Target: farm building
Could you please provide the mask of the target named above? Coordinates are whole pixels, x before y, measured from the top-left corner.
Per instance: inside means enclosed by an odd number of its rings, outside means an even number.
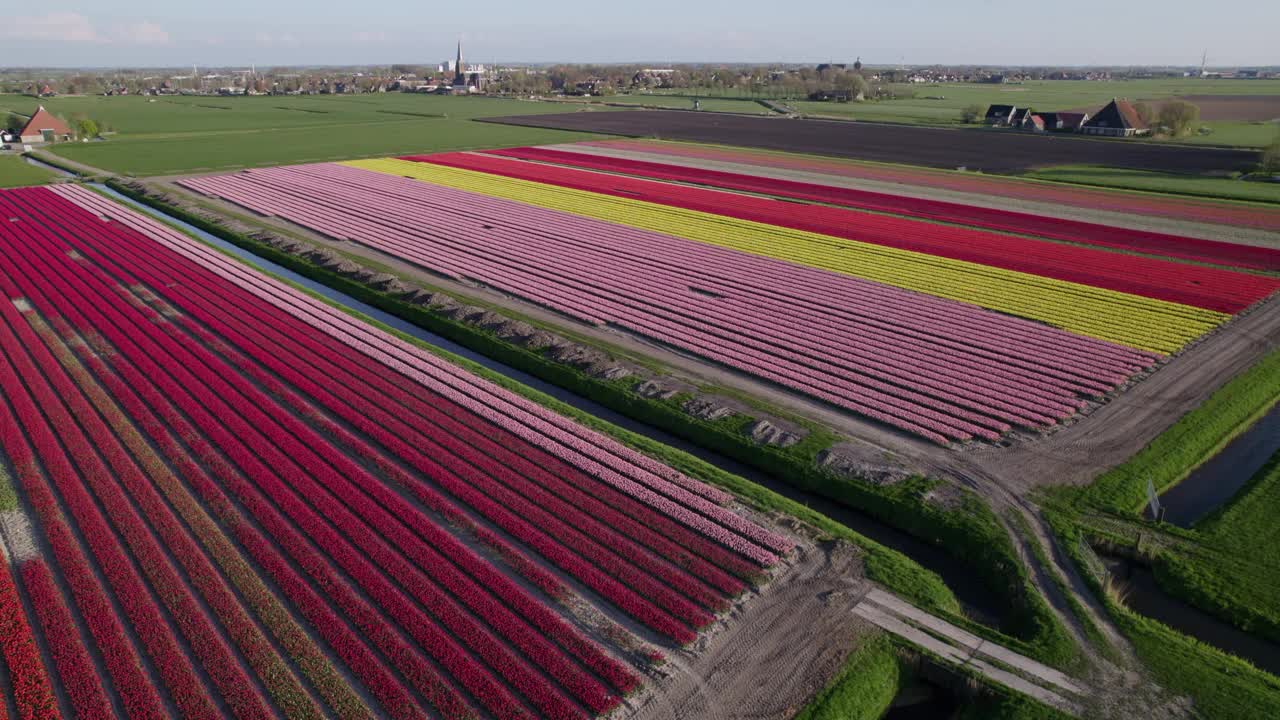
[[[1046,129],[1044,118],[1039,114],[1035,114],[1028,112],[1020,124],[1021,129],[1036,132],[1044,132]]]
[[[1079,132],[1081,128],[1090,117],[1088,113],[1068,112],[1045,112],[1039,114],[1043,121],[1045,130],[1049,132]]]
[[[19,133],[20,141],[25,144],[33,143],[54,142],[61,140],[71,140],[73,131],[65,123],[50,113],[41,105]]]
[[[1009,126],[1018,110],[1015,106],[1007,105],[990,105],[985,117],[985,123],[990,126]]]
[[[1150,130],[1148,126],[1139,116],[1133,105],[1124,99],[1113,99],[1110,103],[1082,125],[1081,132],[1085,134],[1115,137],[1128,137],[1147,134]]]

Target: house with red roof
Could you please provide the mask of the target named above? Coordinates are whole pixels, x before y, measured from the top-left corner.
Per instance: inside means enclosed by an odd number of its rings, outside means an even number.
[[[71,128],[64,122],[47,111],[44,107],[40,106],[19,133],[20,141],[25,144],[56,142],[62,140],[71,140],[73,135]]]
[[[1131,103],[1125,99],[1113,99],[1110,103],[1082,125],[1081,132],[1085,134],[1115,137],[1129,137],[1148,134],[1151,128],[1140,118],[1138,113]]]

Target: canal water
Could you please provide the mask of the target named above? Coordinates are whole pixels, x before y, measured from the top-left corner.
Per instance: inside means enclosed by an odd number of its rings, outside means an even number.
[[[1165,508],[1165,521],[1183,527],[1190,527],[1234,497],[1280,448],[1280,404],[1277,404],[1250,428],[1233,440],[1217,454],[1194,471],[1184,480],[1160,496],[1160,502]]]
[[[1119,584],[1124,604],[1136,612],[1159,621],[1207,644],[1250,661],[1257,667],[1280,676],[1280,645],[1249,634],[1181,600],[1168,595],[1159,586],[1151,569],[1127,559],[1104,555],[1103,558],[1111,575]]]
[[[732,459],[702,448],[659,429],[644,424],[526,373],[502,364],[449,340],[262,258],[211,234],[121,194],[104,185],[94,183],[94,187],[110,195],[117,200],[151,216],[179,226],[208,243],[409,335],[467,359],[625,429],[686,452],[730,473],[738,475],[813,509],[882,544],[906,555],[939,575],[959,600],[966,615],[977,622],[999,628],[1005,615],[1004,605],[966,565],[942,550],[856,510],[793,487],[765,473]]]

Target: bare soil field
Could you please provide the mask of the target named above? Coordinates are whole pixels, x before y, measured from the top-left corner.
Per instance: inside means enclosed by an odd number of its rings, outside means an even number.
[[[1200,173],[1248,169],[1256,163],[1257,152],[1215,148],[1185,147],[1109,140],[905,126],[855,122],[776,118],[679,111],[623,111],[603,113],[575,113],[483,119],[489,122],[610,134],[724,144],[874,161],[902,163],[944,168],[964,167],[985,172],[1011,173],[1055,165],[1084,164],[1167,172]]]
[[[1249,122],[1269,121],[1280,119],[1280,95],[1188,95],[1175,98],[1195,104],[1200,108],[1200,119],[1206,121],[1226,121]],[[1144,100],[1157,110],[1170,99]],[[1095,112],[1097,107],[1076,108],[1076,112]]]

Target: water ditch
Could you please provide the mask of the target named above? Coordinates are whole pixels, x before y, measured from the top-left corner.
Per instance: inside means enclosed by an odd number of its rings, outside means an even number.
[[[1218,453],[1193,471],[1187,478],[1160,495],[1160,503],[1165,509],[1165,521],[1188,529],[1233,498],[1280,448],[1280,404],[1277,404],[1251,427],[1235,438]]]
[[[1119,591],[1123,603],[1135,612],[1159,621],[1207,644],[1249,661],[1257,667],[1273,674],[1280,675],[1280,645],[1268,641],[1243,631],[1181,600],[1168,595],[1158,584],[1151,568],[1138,560],[1111,554],[1101,554],[1102,558]]]
[[[500,363],[392,315],[262,258],[211,234],[123,195],[102,184],[91,185],[117,200],[146,214],[176,225],[206,242],[409,335],[467,359],[555,398],[569,405],[638,434],[684,451],[726,471],[743,477],[815,510],[882,544],[906,555],[939,575],[953,592],[970,619],[998,629],[1007,613],[1003,603],[965,564],[943,550],[849,507],[798,489],[747,465],[699,447],[673,435],[631,419],[612,410],[533,376]]]
[[[66,178],[73,178],[78,177],[75,173],[68,171],[37,159],[29,155],[22,155],[23,159],[29,164],[51,172]]]

